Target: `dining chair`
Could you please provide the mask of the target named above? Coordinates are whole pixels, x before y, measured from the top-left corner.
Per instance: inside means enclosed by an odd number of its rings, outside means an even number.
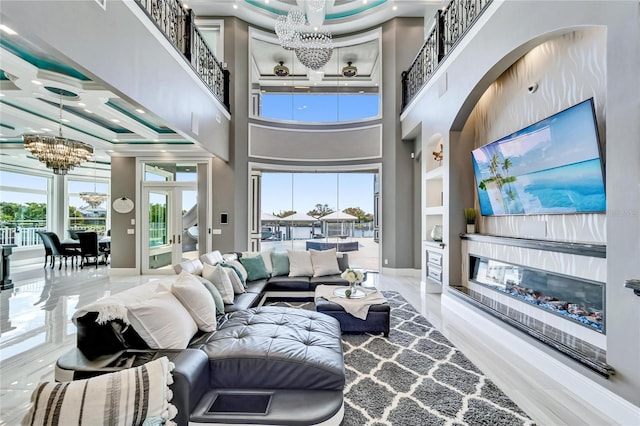
[[[96,232],[78,232],[77,234],[79,238],[80,246],[80,250],[81,262],[80,267],[83,268],[85,263],[85,259],[95,259],[95,264],[97,269],[100,257],[105,255],[100,250],[98,241],[98,237]]]
[[[51,266],[53,269],[54,263],[54,259],[55,259],[52,254],[51,244],[49,239],[42,235],[46,232],[42,231],[36,231],[36,234],[40,236],[40,238],[42,241],[45,251],[45,262],[43,267],[47,266],[49,262],[49,257],[51,257]]]
[[[44,232],[40,234],[42,238],[47,240],[51,248],[52,253],[52,257],[60,258],[60,262],[59,269],[63,268],[62,267],[62,258],[64,258],[65,268],[67,265],[67,260],[70,256],[72,259],[72,267],[74,261],[76,257],[79,253],[77,250],[64,247],[61,242],[57,234],[53,232]],[[50,266],[53,268],[55,263],[55,259]]]

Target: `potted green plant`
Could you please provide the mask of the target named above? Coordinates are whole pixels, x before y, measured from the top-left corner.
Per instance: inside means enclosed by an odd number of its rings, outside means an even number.
[[[464,214],[466,222],[466,232],[469,233],[475,233],[475,226],[477,214],[477,210],[474,208],[464,208]]]

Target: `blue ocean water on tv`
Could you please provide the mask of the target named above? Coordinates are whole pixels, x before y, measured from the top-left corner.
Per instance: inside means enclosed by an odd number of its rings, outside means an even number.
[[[498,214],[535,214],[558,213],[601,212],[606,211],[606,200],[600,159],[594,159],[522,175],[516,176],[514,182],[505,183],[502,188],[493,187],[486,191],[479,190],[479,199],[483,214],[487,215]]]

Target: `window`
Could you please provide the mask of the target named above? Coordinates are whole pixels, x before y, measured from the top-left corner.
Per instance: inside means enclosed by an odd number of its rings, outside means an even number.
[[[48,197],[51,178],[3,170],[0,173],[0,244],[14,244],[19,247],[28,246],[36,246],[42,244],[36,232],[48,229],[47,215]]]
[[[107,216],[108,214],[109,186],[107,182],[101,181],[96,181],[78,180],[70,178],[67,183],[68,203],[68,220],[67,229],[72,230],[79,230],[94,231],[100,236],[106,235],[108,228]]]
[[[339,123],[378,119],[381,117],[381,76],[380,63],[381,53],[381,30],[375,30],[362,34],[333,40],[334,48],[327,64],[319,70],[308,69],[298,59],[294,51],[284,49],[273,36],[255,29],[250,30],[250,116],[270,120],[318,124]]]

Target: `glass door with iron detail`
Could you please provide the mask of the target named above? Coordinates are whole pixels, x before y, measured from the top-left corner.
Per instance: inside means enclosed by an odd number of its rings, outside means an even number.
[[[197,229],[198,217],[196,196],[197,192],[195,188],[170,186],[166,188],[164,185],[159,187],[147,186],[143,189],[145,205],[143,211],[146,212],[143,227],[143,273],[173,273],[172,265],[180,262],[184,259],[198,258],[198,233]]]

